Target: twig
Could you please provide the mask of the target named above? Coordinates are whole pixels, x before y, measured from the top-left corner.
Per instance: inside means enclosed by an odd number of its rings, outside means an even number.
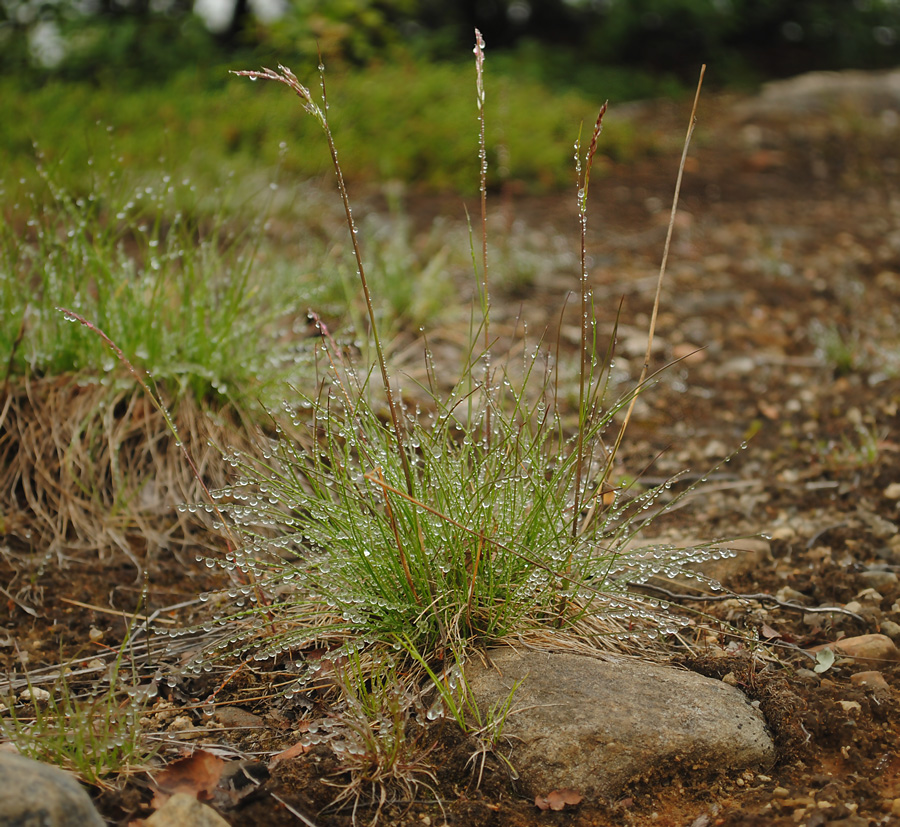
[[[268,793],[292,814],[309,827],[317,827],[316,823],[295,809],[275,793]]]
[[[150,621],[171,625],[176,623],[176,620],[136,614],[131,614],[127,612],[109,609],[66,598],[59,598],[61,602],[87,609],[97,612],[135,620]]]
[[[839,607],[807,607],[794,603],[783,601],[767,593],[707,595],[692,593],[679,593],[668,590],[662,587],[645,583],[628,582],[629,587],[646,590],[661,594],[668,600],[699,602],[718,602],[733,599],[772,603],[783,609],[804,613],[836,613],[845,615],[865,623],[865,618],[849,610]]]

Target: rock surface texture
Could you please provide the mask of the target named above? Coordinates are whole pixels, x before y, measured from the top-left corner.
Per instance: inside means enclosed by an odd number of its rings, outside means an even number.
[[[94,807],[88,795],[73,776],[58,768],[12,753],[0,753],[0,825],[19,825],[26,827],[104,827],[105,823]]]
[[[725,683],[675,668],[630,661],[608,663],[589,657],[499,648],[490,652],[488,666],[473,662],[466,666],[466,678],[482,711],[505,699],[516,682],[521,680],[502,734],[512,741],[511,759],[527,795],[541,795],[556,789],[571,788],[588,798],[617,796],[628,783],[637,779],[707,772],[736,772],[769,767],[775,760],[775,749],[762,716],[743,693]]]

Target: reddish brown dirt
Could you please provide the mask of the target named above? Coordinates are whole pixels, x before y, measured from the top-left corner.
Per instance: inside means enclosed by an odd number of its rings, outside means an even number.
[[[684,661],[694,670],[733,680],[761,705],[779,744],[780,761],[769,773],[717,778],[679,776],[636,785],[614,801],[587,802],[560,812],[542,812],[516,792],[499,763],[489,759],[480,789],[473,784],[468,743],[446,723],[424,733],[438,799],[422,786],[416,799],[387,802],[381,824],[528,827],[532,825],[682,825],[728,827],[900,824],[900,663],[841,660],[821,675],[801,650],[848,635],[900,632],[900,551],[895,525],[900,521],[900,178],[896,145],[873,121],[823,118],[814,123],[773,124],[768,141],[745,143],[747,131],[730,116],[729,102],[712,101],[701,113],[703,128],[695,140],[662,299],[653,367],[679,359],[642,398],[622,458],[622,471],[658,479],[685,468],[701,474],[751,436],[750,445],[716,471],[706,492],[659,522],[658,531],[701,539],[765,532],[771,536],[772,561],[725,581],[736,594],[776,593],[788,586],[808,606],[855,604],[865,620],[801,613],[754,601],[694,605],[770,642],[780,661],[762,665],[742,651],[723,659],[719,650]],[[640,370],[643,344],[630,330],[646,331],[680,147],[668,138],[660,156],[629,167],[607,167],[593,183],[588,251],[601,328],[610,329],[620,297],[625,295],[616,369],[634,378]],[[24,658],[31,669],[94,650],[90,627],[103,629],[102,644],[117,645],[124,621],[62,600],[133,611],[140,591],[128,561],[75,559],[30,569],[25,551],[0,556],[0,584],[15,583],[14,594],[37,613],[31,617],[11,598],[0,604],[0,655],[7,670]],[[302,822],[285,804],[316,825],[351,825],[351,809],[329,810],[342,769],[326,746],[272,766],[269,780],[234,806],[216,805],[231,825],[294,825]],[[262,716],[263,731],[220,733],[202,742],[232,742],[257,760],[293,744],[288,723],[295,713],[272,699],[270,674],[244,671],[227,684],[218,699]],[[497,323],[523,315],[536,331],[546,324],[566,342],[569,316],[558,322],[566,293],[575,286],[571,274],[549,266],[494,299]],[[575,240],[574,196],[519,198],[492,198],[539,249],[561,233]],[[204,568],[156,560],[148,571],[150,591],[145,613],[191,599],[216,577]],[[150,812],[147,777],[137,774],[118,789],[97,794],[98,804],[111,823],[123,825]],[[169,701],[200,722],[194,703],[216,687],[196,681],[161,690]],[[644,127],[671,136],[683,130],[684,112],[660,106],[643,113]],[[438,213],[460,216],[458,200],[414,198],[406,207],[424,226]],[[888,688],[854,685],[855,673],[880,671]],[[368,824],[376,809],[363,800],[356,820]]]

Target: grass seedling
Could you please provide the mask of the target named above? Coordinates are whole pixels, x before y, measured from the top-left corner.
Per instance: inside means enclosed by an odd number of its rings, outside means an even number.
[[[130,628],[105,677],[86,693],[77,694],[64,670],[48,691],[33,685],[26,672],[27,685],[17,699],[9,695],[4,702],[5,710],[0,716],[0,736],[14,744],[20,753],[34,759],[55,765],[75,773],[86,783],[103,788],[122,782],[126,774],[145,768],[155,751],[143,739],[139,721],[144,705],[139,696],[138,677],[124,673],[131,637]]]

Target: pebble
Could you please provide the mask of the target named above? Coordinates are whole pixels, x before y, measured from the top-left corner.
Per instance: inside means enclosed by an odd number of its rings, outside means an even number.
[[[808,683],[819,683],[820,677],[817,673],[810,669],[803,668],[799,668],[794,673],[796,677]]]
[[[889,571],[869,570],[860,573],[858,577],[866,586],[881,592],[888,591],[897,585],[900,580],[895,572]]]
[[[880,624],[880,631],[892,639],[896,643],[900,638],[900,624],[890,620],[882,620]]]
[[[104,827],[105,823],[98,813],[86,792],[72,775],[60,769],[28,758],[19,754],[0,752],[0,825],[46,825],[50,827]]]
[[[900,651],[892,640],[884,634],[868,634],[849,638],[845,638],[833,643],[824,644],[810,648],[810,652],[816,652],[829,648],[839,654],[852,658],[858,662],[893,662],[900,661]]]
[[[719,373],[723,376],[749,374],[756,370],[756,362],[752,357],[746,356],[739,356],[728,360],[720,366]]]
[[[810,602],[810,597],[799,591],[788,586],[784,586],[775,593],[776,599],[782,602],[788,602],[803,605]]]
[[[17,697],[24,703],[38,703],[50,701],[51,696],[50,692],[40,687],[33,687],[29,686],[22,690]]]
[[[878,697],[888,697],[892,694],[890,688],[883,674],[878,671],[873,670],[856,673],[850,677],[851,683],[855,686],[859,686],[869,690]]]
[[[884,598],[882,594],[873,588],[867,588],[856,595],[855,599],[864,603],[874,604],[878,605],[882,602]]]
[[[218,708],[214,715],[214,720],[218,723],[227,728],[259,728],[265,725],[261,717],[253,713],[238,707],[227,706]]]
[[[148,818],[144,820],[145,827],[229,827],[227,822],[210,807],[201,803],[195,797],[182,793],[176,793],[165,804]]]

